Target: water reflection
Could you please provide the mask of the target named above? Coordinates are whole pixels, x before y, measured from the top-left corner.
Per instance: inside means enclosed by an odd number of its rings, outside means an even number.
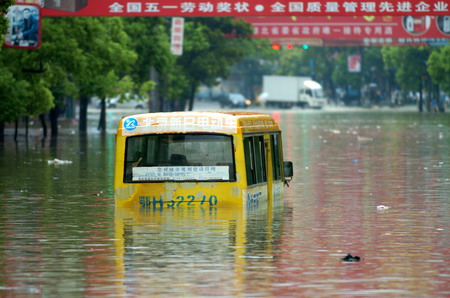
[[[7,140],[0,148],[0,292],[2,296],[46,296],[55,297],[78,296],[267,296],[272,297],[369,296],[445,297],[450,295],[450,149],[449,116],[411,113],[378,112],[349,114],[336,112],[300,111],[281,111],[277,116],[282,127],[285,147],[285,159],[294,161],[294,179],[286,190],[284,204],[267,213],[263,211],[247,214],[231,209],[171,209],[115,210],[112,189],[114,166],[114,135],[61,135],[56,142],[39,138],[19,139],[18,143]],[[343,263],[340,259],[348,253],[360,256],[363,260],[357,263]],[[71,164],[51,165],[46,161],[56,159],[71,160]],[[388,210],[378,210],[377,205],[389,205]]]
[[[273,210],[254,210],[246,215],[240,209],[228,208],[179,207],[172,209],[128,209],[120,208],[116,209],[115,225],[116,229],[116,248],[118,272],[122,272],[120,278],[127,294],[151,296],[156,294],[198,296],[232,296],[247,293],[252,282],[249,278],[252,274],[245,269],[252,263],[253,270],[271,270],[274,256],[272,248],[278,244],[285,217],[285,208],[281,205]],[[264,293],[264,288],[254,288],[251,293],[260,294]]]

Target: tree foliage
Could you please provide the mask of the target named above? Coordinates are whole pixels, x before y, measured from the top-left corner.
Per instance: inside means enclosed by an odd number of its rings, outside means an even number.
[[[244,90],[240,90],[246,97],[257,101],[257,97],[261,92],[262,79],[264,75],[272,74],[278,67],[277,53],[271,49],[271,41],[268,39],[245,39],[241,41],[241,45],[246,49],[247,53],[245,57],[238,62],[233,69],[233,72],[240,82],[244,84]]]
[[[252,97],[264,74],[311,76],[322,83],[332,95],[335,88],[352,85],[356,89],[366,84],[374,82],[387,88],[386,82],[394,72],[397,83],[406,91],[417,91],[424,77],[430,77],[446,91],[450,91],[450,47],[431,48],[427,47],[373,47],[369,48],[353,47],[312,47],[308,50],[273,51],[268,40],[250,38],[252,31],[251,25],[233,18],[185,18],[183,56],[175,56],[170,53],[170,18],[70,17],[72,18],[44,18],[42,22],[42,46],[34,51],[4,48],[0,52],[0,123],[17,120],[20,116],[35,116],[55,110],[68,96],[80,100],[80,123],[85,123],[79,130],[85,130],[87,106],[89,99],[95,96],[103,99],[131,92],[137,94],[142,98],[148,98],[151,91],[157,87],[159,95],[158,102],[160,111],[164,108],[164,99],[178,103],[178,109],[184,109],[184,102],[189,101],[189,110],[193,107],[194,94],[199,85],[214,86],[221,79],[226,79],[232,70],[241,74],[247,96]],[[362,54],[362,73],[347,73],[347,56],[351,54]],[[5,0],[0,3],[0,11],[5,12],[13,0]],[[0,22],[0,35],[4,33],[6,22],[2,16]],[[156,72],[158,76],[150,75]]]
[[[184,54],[180,57],[173,56],[169,51],[170,41],[169,37],[170,27],[169,19],[163,18],[114,18],[74,17],[72,18],[44,18],[42,29],[42,44],[40,48],[33,51],[9,49],[2,51],[0,60],[3,71],[0,84],[8,87],[1,90],[8,94],[2,102],[8,112],[0,115],[0,121],[12,121],[22,115],[32,116],[48,112],[52,108],[61,104],[67,96],[80,99],[80,124],[86,121],[87,103],[92,96],[103,98],[127,92],[133,92],[145,97],[157,84],[166,97],[181,102],[192,97],[199,84],[215,85],[218,78],[225,78],[229,75],[231,66],[248,52],[244,44],[251,33],[251,26],[242,21],[229,18],[194,18],[186,21]],[[155,69],[160,75],[160,82],[152,82],[149,74],[151,69]],[[41,70],[39,74],[22,72],[23,68]],[[86,130],[86,125],[80,125],[80,130]],[[12,87],[16,92],[5,92]]]
[[[9,7],[14,4],[15,1],[13,0],[3,0],[1,1],[0,2],[0,40],[3,41],[4,39],[4,34],[5,34],[8,27],[8,21],[6,17],[5,16]],[[1,51],[1,47],[0,49]]]
[[[196,18],[188,19],[185,25],[185,42],[182,56],[178,58],[176,62],[185,79],[186,85],[182,94],[183,98],[189,99],[190,104],[188,109],[192,110],[194,95],[196,90],[201,83],[210,86],[217,84],[217,78],[226,78],[230,73],[231,67],[248,53],[248,49],[243,46],[242,41],[249,38],[252,32],[250,25],[242,21],[224,17],[222,18]],[[231,36],[234,38],[226,38]]]
[[[61,103],[66,96],[83,97],[86,101],[92,96],[104,97],[113,92],[122,75],[129,71],[137,56],[128,46],[129,39],[123,28],[123,22],[121,18],[47,18],[43,19],[42,34],[43,43],[39,49],[32,51],[17,49],[4,49],[1,53],[0,59],[2,67],[9,72],[9,77],[3,76],[1,83],[20,85],[24,91],[18,99],[11,92],[2,102],[6,105],[17,105],[18,108],[10,109],[7,117],[2,115],[0,121],[10,121],[22,115],[32,116],[48,112],[53,106]],[[40,67],[43,72],[38,74],[34,73],[23,72],[22,69],[36,69]],[[3,79],[12,81],[4,83]]]
[[[50,91],[48,82],[44,77],[39,74],[27,72],[27,68],[33,70],[38,66],[29,59],[27,51],[5,48],[0,54],[0,67],[2,74],[0,77],[0,111],[0,122],[6,122],[15,120],[22,116],[34,116],[49,111],[53,106],[53,97]]]
[[[431,50],[429,47],[382,47],[382,53],[383,59],[387,67],[395,70],[395,76],[396,80],[402,89],[406,91],[419,91],[421,83],[420,82],[422,78],[428,76],[426,65],[426,62],[430,54]]]
[[[8,122],[13,121],[18,118],[18,116],[25,114],[26,109],[22,102],[23,98],[27,98],[31,96],[29,88],[31,84],[24,80],[16,79],[13,74],[13,73],[0,64],[0,122]]]
[[[120,73],[127,73],[136,59],[136,55],[128,46],[129,39],[127,34],[123,31],[123,22],[121,18],[114,17],[110,18],[75,18],[57,19],[73,28],[70,32],[76,38],[77,48],[79,52],[78,59],[79,67],[74,68],[70,74],[73,78],[81,95],[90,96],[96,95],[102,97],[112,92],[113,85],[118,82]]]
[[[278,61],[278,68],[273,71],[274,74],[304,76],[311,76],[323,84],[329,96],[333,96],[333,90],[338,87],[346,89],[350,86],[355,90],[364,89],[364,86],[373,85],[383,91],[385,96],[389,95],[390,90],[398,86],[404,91],[419,91],[422,83],[422,88],[430,86],[428,79],[432,77],[434,83],[439,84],[443,91],[449,90],[450,67],[449,46],[441,47],[398,47],[390,46],[388,47],[311,47],[307,50],[297,49],[289,50],[283,49],[275,52],[279,54]],[[347,56],[356,54],[362,57],[361,64],[362,68],[360,73],[349,73],[347,67]]]
[[[433,80],[441,86],[442,91],[450,92],[450,46],[446,46],[444,47],[440,47],[435,49],[431,54],[427,63],[427,69],[431,76]]]
[[[154,67],[157,71],[161,73],[165,71],[170,63],[172,62],[173,58],[169,51],[170,43],[168,33],[169,25],[170,25],[168,20],[164,18],[151,18],[134,17],[124,19],[124,30],[130,38],[130,45],[137,55],[137,60],[132,69],[132,75],[133,81],[139,84],[149,80],[150,67]]]
[[[130,45],[137,55],[137,60],[134,64],[130,73],[131,78],[133,82],[133,88],[135,93],[139,94],[141,98],[145,98],[152,102],[151,106],[153,110],[160,110],[158,102],[159,100],[156,96],[152,98],[151,93],[157,86],[164,86],[163,78],[168,72],[175,59],[171,54],[169,49],[170,45],[169,35],[169,19],[163,18],[150,18],[134,17],[124,19],[125,25],[125,31],[130,37]],[[164,97],[164,94],[160,95],[160,97]],[[159,77],[155,74],[160,73]]]

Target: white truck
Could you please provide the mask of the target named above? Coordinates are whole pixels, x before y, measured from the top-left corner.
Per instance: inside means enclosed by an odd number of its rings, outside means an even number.
[[[328,103],[324,95],[323,88],[318,82],[314,81],[309,77],[283,76],[263,76],[263,93],[258,97],[261,104],[267,107],[270,106],[275,106],[285,108],[290,108],[294,106],[299,106],[305,108],[321,108]]]

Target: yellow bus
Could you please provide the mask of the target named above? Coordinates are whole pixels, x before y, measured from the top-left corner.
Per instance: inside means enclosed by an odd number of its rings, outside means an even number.
[[[284,187],[293,176],[292,162],[283,162],[282,136],[278,123],[268,115],[260,113],[244,112],[219,112],[180,112],[140,114],[124,117],[119,123],[116,139],[116,156],[114,190],[116,206],[154,208],[160,209],[195,205],[221,207],[232,206],[247,209],[264,207],[281,201]]]

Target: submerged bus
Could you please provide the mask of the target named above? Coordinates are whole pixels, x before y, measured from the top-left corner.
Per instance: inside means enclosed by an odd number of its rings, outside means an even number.
[[[249,112],[221,112],[180,112],[139,114],[125,117],[119,123],[116,139],[116,156],[114,190],[116,206],[133,207],[170,208],[195,205],[223,207],[230,206],[250,209],[256,207],[268,206],[281,201],[284,187],[293,176],[292,162],[284,162],[281,131],[278,125],[269,115]]]

